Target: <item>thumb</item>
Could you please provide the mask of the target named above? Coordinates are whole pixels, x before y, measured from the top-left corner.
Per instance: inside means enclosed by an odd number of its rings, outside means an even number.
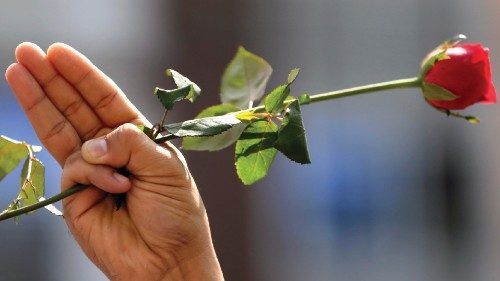
[[[82,146],[81,151],[83,159],[87,162],[93,164],[102,164],[117,168],[125,167],[128,171],[134,175],[152,176],[160,175],[167,170],[171,176],[173,172],[185,174],[185,168],[178,156],[179,152],[174,147],[169,144],[165,147],[157,145],[134,125],[130,124],[124,124],[102,137],[85,142]]]

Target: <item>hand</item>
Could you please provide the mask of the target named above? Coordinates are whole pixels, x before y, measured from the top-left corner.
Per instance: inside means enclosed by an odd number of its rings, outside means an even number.
[[[208,221],[201,198],[179,151],[169,143],[162,146],[156,145],[132,125],[126,123],[150,125],[116,85],[86,58],[71,47],[59,43],[51,46],[45,54],[36,44],[22,43],[16,50],[17,63],[12,64],[6,71],[7,80],[43,144],[63,168],[62,189],[66,189],[77,183],[94,185],[63,201],[66,222],[75,238],[89,258],[111,279],[153,280],[168,279],[218,280],[222,277],[210,236]],[[117,211],[108,192],[114,193],[127,192],[126,204]],[[115,168],[125,167],[132,174],[129,179],[116,175]],[[96,146],[102,152],[100,156],[94,154]]]

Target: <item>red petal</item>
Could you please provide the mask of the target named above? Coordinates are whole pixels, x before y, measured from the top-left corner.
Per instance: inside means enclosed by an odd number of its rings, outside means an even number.
[[[475,103],[483,101],[491,103],[496,101],[496,94],[491,79],[491,73],[488,52],[479,44],[460,44],[452,48],[448,49],[446,54],[451,58],[439,61],[434,65],[424,78],[425,82],[436,84],[450,91],[459,97],[452,101],[445,101],[429,100],[429,103],[437,107],[447,109],[462,109]]]

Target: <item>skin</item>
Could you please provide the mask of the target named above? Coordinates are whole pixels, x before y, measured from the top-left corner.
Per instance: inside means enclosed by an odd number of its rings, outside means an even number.
[[[63,201],[65,220],[73,236],[90,260],[112,280],[224,280],[213,246],[207,215],[195,183],[180,152],[172,144],[156,145],[132,124],[151,125],[112,80],[103,73],[84,56],[68,45],[57,43],[49,47],[46,53],[33,43],[21,43],[15,51],[17,62],[7,68],[5,77],[42,143],[63,168],[61,183],[62,191],[78,183],[93,185]],[[126,204],[117,211],[110,193],[127,192]],[[115,169],[124,167],[132,174],[128,177],[117,174]]]

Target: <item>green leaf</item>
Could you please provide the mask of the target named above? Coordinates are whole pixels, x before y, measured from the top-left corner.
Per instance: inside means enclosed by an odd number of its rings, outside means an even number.
[[[170,110],[172,109],[176,101],[177,102],[187,98],[191,91],[192,86],[185,86],[187,87],[171,90],[167,90],[160,88],[155,88],[155,93],[163,105],[165,109]]]
[[[247,125],[244,121],[235,125],[231,128],[217,135],[208,137],[185,137],[182,141],[182,149],[186,150],[207,151],[216,151],[227,147],[236,142]],[[206,117],[217,116],[221,116],[233,112],[239,111],[239,108],[231,104],[221,104],[212,106],[205,109],[196,116],[197,119]]]
[[[150,136],[152,131],[152,129],[144,125],[136,125],[138,129],[148,136]]]
[[[163,105],[167,110],[171,110],[176,102],[186,99],[192,102],[194,102],[201,92],[201,89],[193,82],[176,71],[172,69],[167,69],[165,74],[172,77],[177,87],[176,89],[168,90],[156,87],[154,92],[157,96]]]
[[[450,101],[454,100],[458,97],[446,89],[437,85],[429,83],[424,82],[423,85],[423,93],[425,98],[431,100],[435,100]]]
[[[289,109],[278,132],[278,141],[276,145],[276,148],[291,160],[301,164],[307,164],[311,163],[308,151],[306,137],[300,109],[299,101],[296,100],[289,105]]]
[[[43,163],[39,160],[35,158],[28,158],[25,162],[21,176],[21,191],[23,203],[20,205],[25,206],[31,205],[37,203],[40,198],[44,196],[45,188],[45,176],[44,178],[45,169]]]
[[[247,108],[255,101],[259,99],[263,96],[267,82],[272,72],[271,66],[262,58],[246,50],[242,47],[239,47],[235,56],[228,65],[223,74],[221,84],[221,101],[224,103],[229,103],[243,109]]]
[[[275,143],[277,140],[277,126],[271,121],[260,120],[250,124],[245,130],[236,144],[235,153],[235,162],[237,173],[239,177],[245,185],[250,185],[260,180],[267,175],[268,171],[272,164],[276,155],[277,151],[274,147]]]
[[[189,92],[185,98],[192,102],[194,102],[200,94],[201,90],[199,86],[178,72],[172,69],[167,69],[166,71],[166,75],[172,77],[174,81],[174,82],[179,89],[189,87]]]
[[[170,133],[178,137],[191,137],[212,136],[220,134],[238,124],[243,123],[238,119],[236,118],[234,114],[227,114],[220,116],[208,117],[190,120],[178,123],[170,124],[165,126],[165,129]]]
[[[298,98],[297,98],[299,102],[299,104],[303,105],[305,104],[309,104],[311,100],[310,96],[306,93],[301,94]]]
[[[45,169],[43,163],[39,160],[33,157],[28,157],[25,161],[22,171],[21,176],[20,189],[19,193],[17,197],[9,206],[4,212],[11,211],[38,203],[43,196],[45,191]]]
[[[19,164],[22,159],[26,158],[29,154],[29,145],[9,138],[5,136],[0,135],[0,181],[8,174],[14,170]]]
[[[196,119],[215,116],[220,116],[233,112],[240,111],[241,109],[231,104],[219,104],[217,105],[211,106],[203,110],[195,117]]]
[[[284,102],[289,95],[290,91],[290,88],[288,84],[287,84],[276,87],[271,93],[266,96],[265,101],[265,108],[266,112],[273,114],[280,113],[284,108]]]
[[[289,97],[290,91],[290,86],[295,80],[300,70],[299,68],[295,68],[290,71],[288,78],[288,83],[284,85],[279,86],[269,93],[266,97],[264,102],[265,106],[266,112],[273,114],[282,112],[285,107],[284,102]]]
[[[295,68],[291,70],[288,76],[288,80],[287,78],[288,84],[292,84],[295,80],[299,73],[300,69],[301,68]]]
[[[183,139],[182,149],[186,150],[207,151],[217,151],[225,148],[236,142],[245,128],[247,124],[241,123],[235,125],[231,128],[226,131],[214,136],[208,137],[187,137]]]

